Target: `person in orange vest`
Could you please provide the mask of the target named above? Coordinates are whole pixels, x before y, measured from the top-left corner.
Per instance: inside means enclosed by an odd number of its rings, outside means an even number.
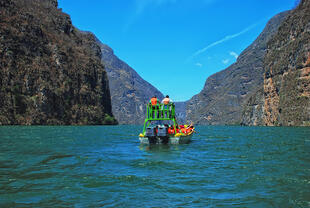
[[[149,103],[152,107],[152,116],[154,119],[154,114],[155,110],[159,110],[159,105],[157,104],[161,104],[160,103],[156,96],[154,96],[150,99]],[[157,114],[157,118],[159,115],[159,111]]]
[[[159,101],[156,96],[154,96],[150,99],[149,103],[153,106],[157,106],[155,105],[159,104]]]
[[[164,104],[162,107],[162,113],[163,111],[162,115],[163,117],[166,116],[164,117],[170,117],[171,113],[171,110],[167,108],[169,108],[168,104],[171,103],[172,103],[172,101],[169,97],[169,95],[165,95],[167,96],[162,100],[162,104]],[[164,110],[164,109],[167,110],[169,110],[169,114],[167,116],[167,111],[165,111]],[[165,112],[165,115],[164,114],[164,113]]]

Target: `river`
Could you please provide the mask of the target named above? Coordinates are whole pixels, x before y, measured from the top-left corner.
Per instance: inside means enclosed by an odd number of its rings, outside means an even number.
[[[33,126],[29,127],[15,126],[1,126],[0,131],[0,207],[265,207],[310,207],[310,128],[304,127],[249,127],[227,126],[198,126],[190,144],[178,145],[140,145],[138,135],[143,128],[139,126]]]

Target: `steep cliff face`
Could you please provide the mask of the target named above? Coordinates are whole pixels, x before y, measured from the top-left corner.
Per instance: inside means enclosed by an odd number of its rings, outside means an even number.
[[[243,112],[242,114],[241,125],[252,126],[259,126],[263,125],[264,105],[264,90],[262,86],[260,89],[249,98],[247,102],[244,106]]]
[[[302,0],[299,6],[289,14],[287,18],[279,28],[279,30],[275,36],[268,42],[268,51],[265,58],[264,92],[264,112],[263,121],[264,125],[272,126],[277,125],[283,125],[287,126],[292,125],[310,125],[310,0]]]
[[[101,61],[101,51],[94,36],[80,33],[77,29],[73,27],[69,16],[57,9],[57,0],[0,0],[0,124],[4,125],[17,124],[29,125],[36,124],[111,124],[116,122],[112,115],[110,95],[107,76]]]
[[[162,93],[149,83],[142,79],[136,72],[136,71],[129,66],[124,62],[114,55],[113,51],[108,45],[103,44],[98,41],[100,45],[102,54],[102,61],[104,64],[108,75],[112,101],[112,110],[114,115],[120,124],[143,124],[145,118],[146,112],[146,105],[149,101],[152,96],[156,95],[160,99],[164,98],[163,97]]]
[[[301,1],[299,6],[288,15],[286,20],[283,22],[275,36],[268,42],[268,51],[266,55],[264,65],[265,68],[263,88],[258,92],[258,96],[253,96],[245,106],[242,123],[246,125],[259,125],[276,126],[283,125],[288,126],[292,125],[305,126],[310,126],[310,51],[310,1]]]
[[[186,102],[175,102],[175,108],[176,118],[179,124],[185,124],[186,122]]]
[[[256,93],[257,89],[262,86],[264,69],[263,66],[263,61],[267,46],[267,43],[276,32],[280,24],[288,13],[284,12],[277,15],[270,20],[263,31],[255,41],[246,49],[241,53],[236,62],[224,70],[213,75],[208,78],[202,91],[187,102],[187,120],[193,121],[194,123],[211,125],[236,124],[240,123],[243,110],[243,106],[252,95]]]

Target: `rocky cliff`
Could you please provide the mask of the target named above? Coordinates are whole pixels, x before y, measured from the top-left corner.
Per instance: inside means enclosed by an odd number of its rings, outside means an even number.
[[[267,43],[276,32],[279,26],[286,16],[288,12],[284,12],[277,15],[270,20],[263,31],[253,43],[241,53],[236,62],[224,70],[213,75],[208,78],[202,91],[187,102],[187,120],[193,121],[194,123],[212,125],[221,125],[238,124],[240,123],[244,105],[252,95],[256,93],[256,92],[263,82],[263,72],[264,74],[263,62],[267,47]]]
[[[186,122],[186,102],[175,102],[175,108],[176,118],[179,124],[185,124]]]
[[[72,24],[69,16],[61,12],[57,7],[57,0],[0,0],[0,125],[20,124],[25,125],[66,124],[112,124],[116,122],[112,115],[110,94],[107,76],[101,61],[101,51],[93,35],[80,33]]]
[[[257,99],[257,108],[264,110],[257,114],[246,114],[254,109],[250,101],[246,107],[243,123],[247,125],[254,125],[253,120],[260,120],[262,125],[273,126],[277,126],[281,125],[288,126],[292,125],[305,126],[310,126],[310,0],[302,0],[297,8],[290,13],[282,24],[274,37],[268,42],[267,49],[267,53],[265,57],[264,64],[265,69],[263,86],[260,94],[264,95]]]
[[[252,126],[259,126],[263,125],[264,104],[264,91],[262,85],[248,100],[244,106],[243,113],[242,111],[241,125]]]
[[[145,118],[146,112],[146,105],[149,101],[151,97],[155,95],[161,100],[163,97],[162,93],[149,83],[147,82],[138,75],[137,72],[124,62],[118,58],[110,47],[102,43],[98,40],[99,44],[101,48],[102,56],[102,61],[105,66],[108,75],[111,94],[112,104],[112,110],[114,115],[120,124],[143,124]]]

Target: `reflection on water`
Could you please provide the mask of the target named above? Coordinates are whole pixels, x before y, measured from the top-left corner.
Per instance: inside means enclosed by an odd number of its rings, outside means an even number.
[[[309,128],[226,127],[199,126],[191,144],[177,145],[140,145],[138,135],[142,128],[141,126],[83,126],[41,127],[0,127],[0,207],[138,207],[196,207],[309,207],[310,199],[310,155]]]
[[[162,144],[149,144],[151,145],[144,144],[140,144],[139,147],[140,150],[148,152],[166,152],[171,150],[174,151],[179,151],[180,149],[180,145],[176,145]],[[183,146],[187,146],[185,145],[184,144],[181,148],[182,150]]]

